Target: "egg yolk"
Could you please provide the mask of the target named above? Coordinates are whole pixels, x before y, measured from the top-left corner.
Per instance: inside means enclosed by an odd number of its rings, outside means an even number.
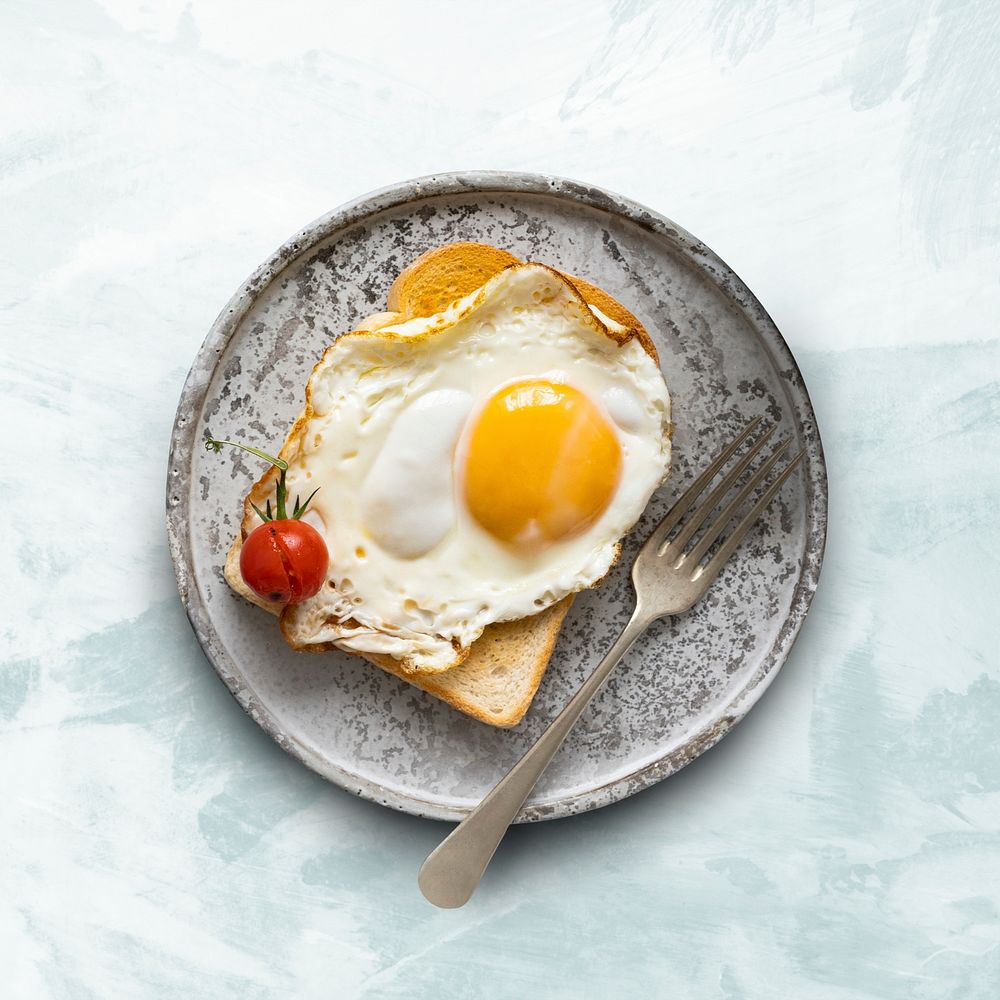
[[[568,385],[533,379],[506,386],[491,397],[474,422],[467,440],[464,480],[465,499],[470,512],[487,531],[503,542],[526,547],[537,547],[577,535],[595,522],[607,508],[616,489],[621,469],[621,449],[617,435],[602,411],[586,395]]]

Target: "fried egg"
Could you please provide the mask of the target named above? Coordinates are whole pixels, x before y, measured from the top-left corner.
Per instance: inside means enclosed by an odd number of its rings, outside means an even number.
[[[531,616],[572,593],[597,584],[617,558],[620,539],[637,520],[670,467],[669,395],[658,365],[634,335],[584,302],[564,277],[540,264],[511,267],[441,314],[341,337],[329,348],[309,380],[306,411],[286,445],[288,492],[305,495],[320,486],[307,517],[324,536],[331,556],[328,583],[315,597],[287,610],[281,623],[287,639],[298,648],[331,644],[354,652],[391,655],[410,671],[431,672],[454,667],[488,624]]]

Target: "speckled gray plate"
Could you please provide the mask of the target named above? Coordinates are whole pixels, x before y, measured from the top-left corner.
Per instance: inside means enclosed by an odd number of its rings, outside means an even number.
[[[245,283],[217,319],[195,361],[181,396],[172,441],[167,489],[168,531],[181,596],[206,655],[241,705],[283,748],[337,785],[385,805],[428,817],[458,819],[469,810],[535,739],[619,632],[630,610],[628,571],[635,549],[697,469],[750,417],[763,412],[806,450],[806,460],[704,600],[686,615],[658,623],[638,642],[579,723],[525,806],[521,821],[548,819],[606,805],[660,781],[712,746],[748,712],[777,673],[801,625],[816,586],[825,539],[826,481],[821,444],[811,404],[795,361],[769,316],[736,275],[701,242],[666,219],[628,200],[571,181],[535,175],[475,172],[432,176],[374,193],[334,211],[295,235]],[[675,407],[674,471],[625,545],[622,561],[600,588],[577,597],[532,708],[519,728],[505,731],[484,726],[357,658],[341,654],[295,654],[284,645],[272,618],[231,594],[221,575],[225,551],[238,526],[241,497],[262,469],[243,453],[208,454],[201,444],[207,433],[275,449],[300,409],[307,375],[329,341],[384,304],[389,286],[402,267],[427,249],[455,239],[485,241],[589,279],[609,291],[636,312],[655,340]]]

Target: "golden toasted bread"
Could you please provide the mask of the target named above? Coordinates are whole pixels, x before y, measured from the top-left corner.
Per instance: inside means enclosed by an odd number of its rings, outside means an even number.
[[[402,271],[391,286],[387,298],[387,309],[410,318],[436,315],[453,302],[473,292],[504,268],[522,263],[518,258],[504,250],[478,243],[458,242],[433,249],[420,256]]]
[[[458,665],[442,672],[424,673],[383,654],[365,654],[366,660],[432,694],[481,722],[500,727],[516,726],[529,707],[549,661],[561,625],[572,601],[572,594],[535,616],[488,625]],[[457,300],[473,293],[503,269],[523,263],[509,252],[481,244],[464,242],[445,245],[423,254],[401,272],[388,293],[387,312],[372,314],[356,328],[371,331],[419,317],[435,316]],[[272,492],[278,475],[272,467],[259,479],[245,501],[241,532],[232,545],[226,561],[225,576],[231,587],[244,598],[278,616],[283,607],[260,600],[246,585],[238,568],[241,543],[258,521],[249,501],[261,503]],[[620,342],[634,336],[655,361],[656,351],[648,334],[636,317],[607,293],[583,279],[562,274],[586,302],[623,329],[607,333]],[[281,453],[288,460],[297,448],[297,435],[305,414],[293,427]],[[305,647],[316,652],[331,647]]]

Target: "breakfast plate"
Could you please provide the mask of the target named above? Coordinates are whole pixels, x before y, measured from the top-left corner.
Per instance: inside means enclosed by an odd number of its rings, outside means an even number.
[[[183,390],[172,435],[167,488],[168,533],[181,597],[206,656],[244,709],[280,746],[331,781],[374,802],[440,820],[462,818],[534,741],[616,637],[631,611],[628,570],[638,546],[698,469],[751,417],[762,415],[806,458],[701,604],[688,613],[655,624],[636,645],[581,720],[525,805],[520,821],[547,820],[606,805],[660,781],[712,746],[743,718],[774,678],[797,635],[817,584],[825,539],[827,479],[815,416],[794,358],[768,315],[738,277],[703,243],[660,215],[608,192],[564,179],[526,174],[475,172],[439,175],[402,183],[341,207],[297,233],[249,278],[218,317],[196,358]],[[633,311],[653,338],[673,401],[673,470],[624,544],[621,560],[599,587],[576,596],[531,709],[520,726],[505,731],[479,723],[359,658],[340,652],[298,654],[284,643],[274,621],[229,591],[222,572],[227,548],[238,531],[243,497],[260,470],[247,460],[225,465],[203,448],[207,437],[233,439],[273,451],[301,409],[305,380],[328,343],[383,306],[389,287],[400,270],[425,250],[460,239],[491,244],[598,284]]]

